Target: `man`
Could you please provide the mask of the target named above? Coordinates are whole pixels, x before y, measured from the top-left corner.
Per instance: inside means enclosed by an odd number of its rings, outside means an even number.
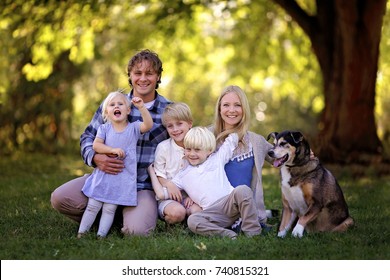
[[[132,89],[128,96],[130,100],[133,97],[139,97],[143,100],[151,115],[154,123],[152,129],[148,132],[140,136],[137,145],[137,198],[138,202],[137,206],[131,206],[123,207],[123,222],[122,233],[129,235],[147,235],[154,230],[157,220],[157,204],[153,190],[147,170],[147,167],[153,162],[155,150],[158,143],[168,138],[166,130],[162,124],[161,117],[165,107],[171,102],[158,94],[156,90],[161,82],[161,74],[163,70],[161,61],[156,54],[149,50],[143,50],[136,54],[130,59],[127,70],[130,85]],[[85,181],[89,174],[83,176],[70,181],[60,186],[52,193],[51,202],[53,208],[68,217],[79,223],[87,203],[87,198],[81,191]],[[124,167],[122,160],[100,154],[95,153],[92,146],[98,127],[103,124],[102,109],[100,105],[91,121],[80,138],[81,153],[85,163],[110,174],[118,174]],[[128,121],[133,122],[141,119],[141,113],[133,106]]]

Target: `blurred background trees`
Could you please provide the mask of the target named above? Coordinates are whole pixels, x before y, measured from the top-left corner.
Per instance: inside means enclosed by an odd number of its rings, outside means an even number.
[[[270,132],[286,129],[299,129],[315,142],[324,130],[324,114],[329,94],[323,84],[323,64],[320,64],[310,37],[297,19],[282,8],[285,1],[247,0],[215,1],[210,0],[160,1],[156,0],[70,1],[4,0],[1,5],[0,15],[0,154],[10,154],[16,151],[29,152],[38,151],[52,153],[79,152],[78,138],[107,92],[117,89],[129,90],[126,75],[126,65],[131,56],[140,49],[148,48],[158,53],[162,60],[164,69],[159,92],[171,100],[187,102],[193,111],[196,125],[207,125],[212,122],[217,95],[226,85],[237,84],[245,90],[252,106],[252,120],[251,129],[265,136]],[[385,15],[383,20],[377,77],[372,77],[375,87],[374,121],[370,137],[377,137],[383,150],[374,149],[371,154],[386,155],[390,145],[389,111],[390,107],[389,85],[389,16]],[[319,10],[316,4],[325,1],[302,0],[295,3],[310,17],[318,16]],[[354,142],[343,158],[345,162],[357,159],[349,156],[361,152],[361,148]],[[322,145],[312,145],[316,153],[321,154]],[[328,161],[340,161],[339,157],[331,156]],[[358,61],[363,58],[353,53],[353,59]],[[366,141],[364,135],[359,135],[362,142]],[[374,11],[379,18],[382,11]],[[344,147],[336,145],[336,152]],[[331,136],[327,142],[335,143]],[[370,1],[377,3],[386,1]]]

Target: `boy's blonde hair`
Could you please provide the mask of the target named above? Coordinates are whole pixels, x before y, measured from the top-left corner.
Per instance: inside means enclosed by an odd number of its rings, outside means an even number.
[[[214,152],[216,148],[216,140],[214,135],[210,130],[205,127],[192,127],[187,133],[184,139],[184,146],[185,148],[196,149],[201,149],[199,150]]]
[[[193,119],[190,107],[185,103],[179,102],[169,104],[165,109],[162,115],[162,122],[165,127],[169,119],[177,120],[186,122],[191,123],[193,122]]]
[[[109,121],[108,116],[107,108],[112,99],[118,96],[122,96],[125,103],[129,108],[131,107],[131,103],[128,97],[120,91],[113,91],[115,92],[110,92],[106,98],[105,99],[102,106],[102,113],[104,122],[105,122]]]

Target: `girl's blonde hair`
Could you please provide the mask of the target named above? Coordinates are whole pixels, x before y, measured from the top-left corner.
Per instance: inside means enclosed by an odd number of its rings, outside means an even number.
[[[171,119],[180,121],[184,121],[189,123],[193,123],[193,119],[191,111],[189,106],[185,103],[179,102],[169,104],[165,109],[162,115],[162,122],[165,127],[169,119]]]
[[[225,88],[221,93],[217,100],[215,109],[214,126],[214,133],[217,139],[216,140],[219,145],[224,142],[228,135],[234,132],[238,134],[241,143],[244,136],[249,129],[250,123],[250,108],[248,100],[246,95],[242,89],[238,86],[234,85],[230,85]],[[230,129],[226,129],[223,121],[221,115],[221,101],[224,96],[229,93],[235,93],[238,97],[240,101],[242,108],[242,118],[240,122],[234,128]]]
[[[102,106],[102,113],[104,122],[105,122],[109,121],[108,116],[107,108],[112,99],[118,96],[122,96],[123,98],[123,100],[128,107],[131,108],[131,103],[128,97],[120,91],[113,91],[115,92],[110,92],[106,98],[105,99]]]
[[[211,131],[205,127],[192,127],[187,133],[184,139],[184,147],[187,148],[194,149],[198,149],[204,151],[214,152],[216,148],[216,141],[215,137]]]

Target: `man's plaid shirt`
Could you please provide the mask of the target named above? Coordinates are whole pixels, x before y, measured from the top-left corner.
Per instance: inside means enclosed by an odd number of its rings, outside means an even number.
[[[154,123],[152,129],[148,132],[141,135],[137,143],[137,190],[146,189],[153,190],[147,170],[147,167],[154,161],[154,157],[156,146],[162,141],[169,137],[165,128],[162,124],[161,116],[166,106],[171,102],[156,92],[156,96],[154,104],[149,110]],[[80,138],[81,154],[85,163],[90,166],[95,167],[93,160],[95,153],[92,146],[99,126],[104,123],[102,113],[102,103],[95,113],[91,121]],[[132,105],[131,112],[129,116],[129,121],[132,122],[142,119],[140,112],[136,107]],[[131,99],[132,97],[132,92],[126,95]]]

